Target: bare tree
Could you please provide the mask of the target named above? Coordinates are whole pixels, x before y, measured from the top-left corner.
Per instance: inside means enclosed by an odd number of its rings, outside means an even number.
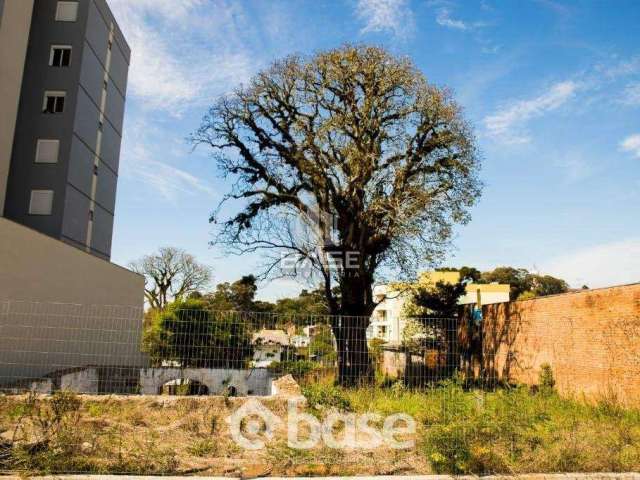
[[[201,264],[191,255],[180,249],[172,247],[163,247],[156,253],[145,256],[129,265],[131,269],[145,277],[145,297],[151,307],[162,311],[170,301],[184,299],[187,295],[207,286],[211,278],[211,270],[208,266]]]
[[[312,270],[322,285],[331,313],[342,316],[332,324],[339,351],[339,383],[348,384],[373,378],[365,333],[370,315],[376,304],[371,290],[377,275],[384,271],[409,278],[419,269],[440,258],[449,242],[453,224],[468,222],[468,209],[480,195],[479,160],[472,132],[447,90],[432,86],[407,58],[395,58],[381,48],[348,45],[307,59],[293,56],[280,60],[253,78],[250,84],[219,100],[206,115],[200,128],[193,136],[193,143],[211,146],[221,171],[237,181],[210,220],[220,227],[213,243],[226,246],[232,253],[260,252],[265,261],[262,277],[299,276]],[[228,215],[227,200],[241,201],[242,209]]]

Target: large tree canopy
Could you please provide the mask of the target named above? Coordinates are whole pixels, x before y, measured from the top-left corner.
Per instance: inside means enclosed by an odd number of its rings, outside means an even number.
[[[418,268],[438,259],[449,241],[453,224],[468,221],[468,210],[480,194],[479,161],[472,131],[447,90],[431,85],[407,58],[395,58],[381,48],[365,46],[346,46],[307,58],[292,56],[277,62],[213,106],[193,138],[194,143],[213,147],[221,172],[237,180],[225,200],[241,201],[241,210],[229,214],[229,208],[219,208],[210,220],[221,227],[215,241],[239,253],[266,251],[264,276],[315,274],[321,282],[331,314],[363,316],[333,328],[339,348],[365,356],[338,359],[341,364],[361,365],[350,373],[361,375],[369,369],[364,333],[375,302],[371,290],[378,271],[395,271],[410,277]]]

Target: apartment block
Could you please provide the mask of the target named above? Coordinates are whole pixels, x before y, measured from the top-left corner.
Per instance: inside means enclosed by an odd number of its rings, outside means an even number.
[[[0,113],[0,212],[7,218],[104,259],[110,259],[121,141],[130,54],[130,49],[105,0],[0,0],[0,98],[3,108]]]

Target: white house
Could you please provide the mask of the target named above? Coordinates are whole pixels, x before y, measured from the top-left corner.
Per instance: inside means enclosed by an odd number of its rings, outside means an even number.
[[[253,334],[252,339],[252,343],[254,352],[253,357],[252,366],[256,368],[262,368],[267,367],[274,362],[280,362],[284,360],[284,352],[290,345],[290,339],[287,333],[282,330],[271,330],[263,329]]]
[[[304,348],[309,347],[311,340],[310,336],[304,335],[296,335],[292,337],[291,338],[291,343],[293,347],[298,348]]]

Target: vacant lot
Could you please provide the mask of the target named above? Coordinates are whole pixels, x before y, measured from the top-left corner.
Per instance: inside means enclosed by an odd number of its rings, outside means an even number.
[[[453,381],[425,392],[410,392],[398,385],[387,388],[343,390],[326,383],[314,383],[302,389],[307,399],[306,411],[321,418],[337,410],[355,412],[374,412],[382,415],[403,412],[413,416],[417,423],[414,449],[392,450],[385,446],[372,450],[339,450],[321,446],[306,451],[288,448],[285,427],[278,428],[263,450],[250,451],[240,448],[231,437],[226,419],[248,400],[240,398],[208,397],[94,397],[60,393],[51,397],[17,396],[0,396],[0,470],[53,473],[60,472],[153,474],[190,473],[205,475],[290,475],[409,474],[447,472],[499,473],[581,471],[636,471],[640,469],[640,411],[622,409],[612,400],[590,405],[560,398],[551,390],[534,392],[521,388],[484,392],[464,389]],[[287,400],[284,396],[260,400],[264,406],[281,418],[286,419]]]

